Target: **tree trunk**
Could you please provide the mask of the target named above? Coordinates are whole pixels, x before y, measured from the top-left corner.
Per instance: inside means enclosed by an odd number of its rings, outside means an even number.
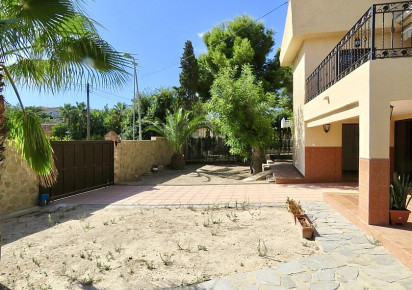
[[[171,168],[174,170],[183,170],[185,167],[185,162],[184,155],[180,152],[177,152],[173,153],[171,161]]]
[[[251,167],[251,173],[254,174],[258,173],[262,171],[262,166],[261,151],[259,146],[254,146],[253,148],[252,146]]]
[[[0,168],[1,168],[3,160],[5,159],[5,148],[4,141],[5,143],[6,134],[8,133],[8,129],[6,126],[5,107],[5,101],[3,96],[1,94],[0,96]]]

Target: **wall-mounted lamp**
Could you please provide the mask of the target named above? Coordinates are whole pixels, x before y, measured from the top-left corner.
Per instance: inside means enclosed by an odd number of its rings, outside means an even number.
[[[392,119],[393,112],[394,106],[392,105],[390,105],[390,119]]]
[[[324,124],[323,127],[324,132],[327,133],[329,132],[330,128],[330,124]]]
[[[361,41],[359,37],[356,37],[354,41],[354,44],[356,48],[359,48],[361,44]]]

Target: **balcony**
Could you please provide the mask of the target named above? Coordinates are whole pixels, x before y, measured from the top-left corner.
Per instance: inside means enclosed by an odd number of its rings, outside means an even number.
[[[307,103],[367,61],[378,59],[384,59],[400,57],[412,57],[412,1],[404,1],[400,2],[374,5],[363,15],[306,80],[306,97],[305,102]]]

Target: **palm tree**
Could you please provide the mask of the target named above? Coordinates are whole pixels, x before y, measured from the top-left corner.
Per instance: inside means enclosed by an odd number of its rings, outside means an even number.
[[[53,172],[52,166],[52,150],[49,142],[42,131],[40,122],[25,110],[13,80],[22,86],[55,92],[73,87],[78,87],[89,81],[96,86],[109,87],[115,87],[123,85],[129,76],[125,69],[129,61],[115,50],[99,36],[95,27],[97,23],[87,17],[81,5],[83,0],[0,0],[0,63],[6,74],[6,80],[11,83],[18,97],[21,108],[20,114],[13,114],[7,124],[12,124],[8,138],[16,140],[17,149],[35,172],[44,176]],[[0,117],[0,129],[4,124],[4,119]],[[0,98],[0,107],[4,106],[4,99]],[[5,157],[0,150],[0,160]],[[38,156],[32,156],[39,152],[43,152]],[[38,143],[35,138],[40,138]],[[18,129],[17,124],[22,125]]]
[[[206,119],[204,115],[200,115],[190,120],[189,116],[191,112],[184,112],[182,108],[171,114],[167,109],[166,124],[159,121],[153,122],[148,121],[149,125],[145,130],[150,130],[155,132],[163,136],[168,140],[174,151],[171,161],[171,169],[184,169],[185,163],[184,156],[182,150],[184,144],[188,137],[195,131],[200,128],[209,127],[208,121]]]

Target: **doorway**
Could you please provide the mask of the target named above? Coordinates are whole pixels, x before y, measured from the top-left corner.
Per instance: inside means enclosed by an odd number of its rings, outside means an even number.
[[[342,127],[342,180],[347,181],[357,181],[359,172],[359,124],[343,124]]]
[[[406,120],[396,121],[395,124],[395,171],[399,174],[407,174],[412,175],[412,142],[410,142],[412,135],[412,119],[408,119]]]

